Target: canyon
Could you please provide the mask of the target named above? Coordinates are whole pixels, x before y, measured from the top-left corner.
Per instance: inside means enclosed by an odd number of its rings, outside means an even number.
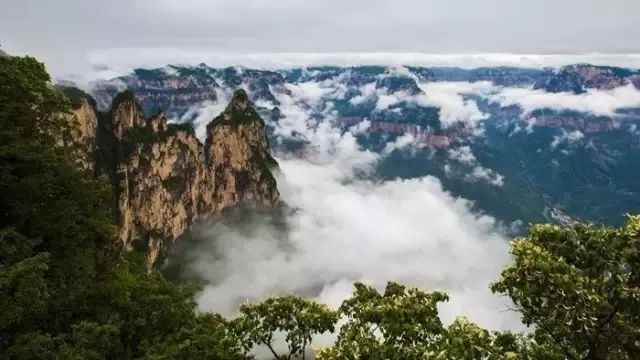
[[[614,67],[577,64],[556,68],[534,69],[511,67],[485,67],[472,69],[410,66],[403,67],[363,66],[346,67],[324,66],[275,70],[253,69],[241,67],[214,68],[204,64],[193,66],[168,65],[162,68],[150,69],[136,69],[130,74],[107,80],[96,81],[88,89],[96,100],[98,109],[106,112],[117,92],[127,89],[135,93],[145,113],[155,113],[159,108],[164,109],[167,118],[190,123],[197,114],[196,110],[201,104],[225,102],[231,90],[243,87],[253,99],[259,112],[271,120],[282,116],[280,98],[289,96],[303,102],[307,101],[302,93],[320,94],[326,86],[335,88],[335,98],[323,99],[323,103],[332,102],[340,123],[353,124],[355,118],[371,120],[371,127],[366,131],[394,135],[412,131],[418,125],[423,129],[414,133],[428,146],[447,147],[465,134],[446,134],[439,130],[439,111],[437,107],[422,106],[414,107],[402,102],[382,111],[375,108],[375,103],[351,102],[368,91],[406,96],[425,95],[419,83],[458,82],[489,82],[497,86],[533,89],[549,93],[582,94],[590,90],[605,91],[628,85],[640,88],[640,73],[635,70]],[[609,132],[618,128],[621,121],[635,117],[636,108],[623,109],[613,116],[596,116],[592,114],[543,109],[527,115],[520,106],[501,106],[495,103],[487,103],[480,97],[471,94],[467,100],[478,102],[479,109],[489,117],[516,119],[541,127],[579,130],[585,133]],[[308,102],[307,106],[314,107],[314,102]]]

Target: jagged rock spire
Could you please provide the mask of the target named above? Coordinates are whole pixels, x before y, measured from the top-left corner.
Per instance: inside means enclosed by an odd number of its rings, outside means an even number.
[[[131,129],[135,127],[141,127],[146,125],[146,121],[144,114],[140,105],[131,91],[127,90],[120,93],[113,100],[111,111],[111,118],[114,134],[118,139],[122,139],[125,134]]]
[[[250,105],[249,99],[247,93],[243,89],[239,89],[234,92],[232,99],[228,105],[226,109],[227,112],[236,111],[245,111]]]
[[[125,249],[135,248],[147,252],[147,261],[150,267],[162,256],[173,242],[197,222],[213,220],[224,211],[243,203],[256,204],[264,206],[275,206],[280,196],[271,170],[278,165],[271,155],[263,121],[252,106],[245,90],[237,90],[224,112],[210,122],[207,128],[207,138],[205,144],[200,143],[191,127],[184,124],[168,124],[165,116],[161,112],[150,118],[145,117],[142,108],[131,91],[122,92],[114,99],[111,111],[101,117],[103,136],[99,138],[109,142],[98,141],[99,153],[106,153],[113,157],[103,165],[113,179],[120,240]],[[94,111],[94,107],[87,107],[86,111]]]

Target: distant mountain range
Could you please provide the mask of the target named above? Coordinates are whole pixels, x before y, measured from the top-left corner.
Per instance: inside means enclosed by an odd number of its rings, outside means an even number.
[[[382,66],[335,67],[331,66],[303,68],[280,71],[261,70],[236,67],[214,68],[201,64],[197,66],[183,66],[169,65],[163,68],[151,69],[135,69],[132,74],[105,81],[94,82],[91,86],[91,93],[96,98],[99,108],[105,110],[119,91],[127,89],[136,92],[147,112],[152,112],[157,108],[161,108],[168,114],[180,116],[191,106],[203,101],[216,99],[216,90],[243,86],[259,100],[266,100],[277,103],[269,86],[280,87],[287,83],[330,80],[348,73],[350,78],[344,83],[349,86],[360,86],[374,82],[378,88],[386,87],[390,92],[401,91],[420,92],[415,80],[400,74],[379,78],[384,74],[388,75],[389,68]],[[535,89],[542,89],[554,93],[566,91],[578,94],[590,89],[605,90],[632,83],[636,88],[640,88],[640,71],[621,68],[578,64],[556,69],[533,69],[509,67],[489,67],[470,69],[443,67],[405,67],[420,80],[438,82],[467,82],[490,81],[497,85],[518,87],[531,85]]]
[[[640,72],[632,69],[581,64],[554,69],[533,69],[509,67],[493,67],[470,69],[437,67],[331,66],[276,70],[264,70],[233,67],[218,69],[201,64],[197,66],[168,66],[156,69],[136,69],[130,75],[93,83],[89,89],[99,108],[106,110],[118,92],[127,89],[134,92],[145,112],[151,115],[161,108],[172,121],[200,123],[198,117],[207,115],[207,108],[227,103],[234,89],[244,88],[266,123],[269,136],[280,154],[304,156],[312,142],[304,132],[326,121],[343,132],[351,131],[363,148],[387,153],[371,177],[379,179],[406,178],[435,175],[447,190],[474,201],[476,208],[520,229],[519,224],[538,221],[570,222],[576,219],[618,224],[623,213],[640,211]]]

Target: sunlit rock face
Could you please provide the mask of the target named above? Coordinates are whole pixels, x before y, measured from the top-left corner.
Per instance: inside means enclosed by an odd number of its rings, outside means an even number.
[[[213,180],[216,184],[213,198],[214,212],[218,213],[224,209],[236,205],[245,200],[251,200],[256,203],[272,206],[277,202],[279,196],[275,179],[269,169],[277,167],[277,163],[270,154],[268,140],[264,130],[265,124],[255,110],[251,107],[246,93],[242,90],[238,90],[225,111],[207,126],[207,137],[205,145],[207,168],[212,170]]]
[[[78,165],[88,173],[92,174],[94,170],[94,159],[97,143],[96,144],[98,122],[96,108],[96,104],[92,97],[83,91],[74,87],[60,85],[56,85],[55,88],[66,96],[71,105],[69,111],[61,115],[69,126],[70,134],[70,138],[64,137],[58,141],[60,145],[72,145],[74,154]],[[69,140],[72,144],[66,144]]]
[[[226,210],[242,203],[258,206],[275,206],[280,195],[271,171],[279,166],[271,155],[263,122],[252,106],[245,92],[238,89],[226,110],[209,124],[205,146],[196,137],[194,131],[189,124],[169,124],[162,111],[149,118],[145,116],[140,104],[132,93],[124,92],[116,96],[108,113],[96,113],[95,107],[83,102],[68,116],[74,127],[77,141],[85,151],[82,165],[86,168],[98,168],[110,177],[114,186],[114,204],[118,227],[118,238],[125,249],[137,249],[147,253],[147,262],[150,267],[162,256],[173,242],[199,221],[210,221]]]
[[[79,164],[85,170],[92,172],[94,167],[93,155],[96,149],[96,141],[97,119],[94,107],[88,100],[84,99],[76,106],[73,106],[71,113],[65,115],[66,120],[70,123],[73,132],[72,135],[74,140],[78,146],[76,151]]]

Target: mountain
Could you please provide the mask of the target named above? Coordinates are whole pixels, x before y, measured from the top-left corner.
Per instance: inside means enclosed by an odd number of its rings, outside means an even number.
[[[360,94],[363,86],[370,84],[372,90],[384,90],[388,93],[404,92],[414,96],[425,92],[418,86],[419,82],[437,83],[444,82],[490,82],[496,86],[539,89],[552,93],[566,92],[580,94],[589,89],[608,90],[631,84],[640,89],[640,71],[622,68],[584,64],[569,65],[556,69],[534,69],[510,67],[489,67],[470,69],[447,67],[419,67],[415,66],[399,67],[371,66],[337,67],[325,66],[273,71],[238,67],[214,68],[201,64],[197,66],[184,66],[168,65],[164,68],[150,69],[135,69],[131,74],[108,80],[96,81],[90,85],[90,92],[96,100],[99,110],[106,111],[117,93],[127,89],[136,93],[146,114],[153,114],[161,108],[169,118],[181,118],[194,107],[204,102],[216,102],[220,96],[234,89],[245,88],[255,101],[269,102],[272,106],[279,106],[278,93],[290,94],[289,85],[314,82],[319,83],[337,82],[345,85],[344,100],[335,102],[341,116],[358,115],[364,117],[370,116],[372,108],[352,106],[347,102]]]
[[[379,164],[369,177],[375,179],[414,178],[432,175],[440,179],[445,189],[472,201],[478,211],[489,214],[506,223],[526,224],[530,222],[549,221],[566,224],[578,218],[619,225],[622,214],[640,211],[640,186],[637,159],[640,154],[640,96],[638,90],[640,76],[637,70],[585,64],[570,65],[555,69],[532,69],[512,67],[488,67],[472,69],[408,66],[321,66],[280,70],[249,69],[240,67],[214,68],[201,64],[197,66],[173,66],[148,70],[139,69],[128,75],[97,83],[91,91],[99,106],[114,100],[107,88],[126,88],[140,97],[143,112],[149,114],[163,106],[174,122],[193,123],[201,140],[210,132],[204,128],[208,115],[231,97],[234,90],[241,88],[252,98],[255,110],[265,122],[265,130],[276,152],[284,156],[305,156],[314,150],[314,133],[320,124],[329,125],[342,134],[353,133],[362,149],[382,155]]]
[[[564,67],[554,73],[537,80],[533,87],[536,89],[543,89],[549,92],[557,93],[560,92],[570,92],[578,94],[586,92],[589,89],[610,90],[623,85],[632,84],[637,88],[640,88],[640,72],[622,68],[605,66],[595,66],[587,64],[578,64]]]
[[[284,83],[283,75],[275,72],[231,67],[223,69],[215,69],[202,64],[195,67],[186,67],[169,65],[163,68],[155,69],[135,69],[131,75],[125,76],[107,81],[100,81],[93,83],[91,93],[96,100],[98,109],[106,112],[116,94],[127,89],[135,93],[144,111],[149,114],[162,110],[170,117],[182,116],[192,105],[205,101],[215,101],[219,98],[218,91],[224,88],[236,88],[241,86],[252,93],[254,100],[260,99],[275,100],[269,90],[269,86],[278,86]]]
[[[272,172],[279,166],[271,155],[263,121],[253,108],[246,93],[242,90],[236,91],[226,109],[208,124],[205,144],[199,142],[190,124],[169,124],[166,117],[161,111],[147,118],[137,98],[131,91],[120,92],[115,98],[108,112],[99,112],[91,97],[72,88],[63,88],[64,92],[72,99],[73,114],[67,117],[75,124],[77,142],[84,155],[81,165],[88,171],[109,176],[115,192],[113,208],[119,225],[118,238],[127,249],[137,248],[147,254],[147,264],[151,266],[164,255],[171,244],[198,222],[212,220],[225,211],[243,203],[272,207],[278,202],[279,193]]]

